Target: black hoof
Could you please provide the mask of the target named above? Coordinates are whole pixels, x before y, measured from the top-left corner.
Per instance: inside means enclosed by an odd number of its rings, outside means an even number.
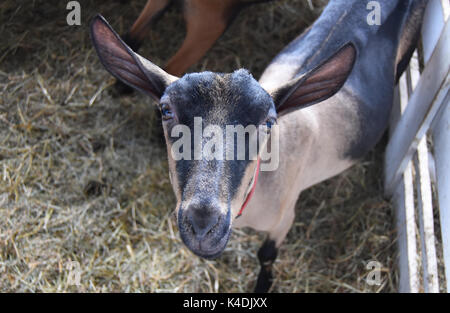
[[[258,277],[256,285],[254,291],[256,293],[267,293],[269,290],[272,284],[272,274],[264,269],[262,269]]]
[[[277,256],[277,249],[275,245],[275,241],[268,239],[267,238],[258,252],[258,257],[261,267],[260,273],[259,273],[256,285],[254,292],[259,293],[264,293],[268,292],[271,286],[273,281],[272,276],[272,265],[275,260]]]

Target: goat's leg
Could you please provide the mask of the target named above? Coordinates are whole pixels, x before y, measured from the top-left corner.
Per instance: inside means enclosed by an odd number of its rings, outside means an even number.
[[[269,234],[267,238],[261,247],[258,252],[258,257],[261,267],[254,292],[261,293],[268,292],[273,282],[272,273],[272,265],[277,256],[278,250],[292,225],[295,217],[295,202],[284,214],[277,225]]]
[[[211,48],[215,41],[219,38],[240,8],[238,1],[234,0],[230,1],[216,0],[192,0],[185,3],[184,11],[187,31],[186,36],[182,45],[175,55],[168,61],[165,70],[171,74],[177,76],[181,76],[193,64],[200,60],[207,51]]]
[[[265,241],[261,247],[258,252],[258,257],[261,267],[256,284],[254,292],[259,293],[267,292],[270,288],[272,284],[273,277],[272,276],[272,265],[276,258],[278,250],[275,245],[275,241],[269,237]]]
[[[138,51],[146,35],[151,24],[155,19],[161,15],[168,6],[171,0],[148,0],[143,10],[130,29],[123,37],[124,42],[134,51]],[[120,95],[133,93],[133,89],[127,85],[119,81],[116,81],[115,88]]]
[[[135,51],[139,49],[142,43],[146,36],[152,21],[156,21],[154,20],[161,15],[168,6],[171,0],[148,0],[143,10],[130,29],[123,37],[124,41]]]

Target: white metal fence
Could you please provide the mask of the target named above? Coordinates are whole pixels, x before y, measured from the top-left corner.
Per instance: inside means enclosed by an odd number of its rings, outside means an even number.
[[[422,32],[422,47],[414,56],[407,70],[400,80],[391,121],[390,139],[386,149],[385,164],[385,193],[392,198],[397,211],[397,221],[399,256],[399,292],[437,292],[441,289],[450,292],[450,116],[450,45],[449,0],[429,0],[425,14]],[[446,281],[443,274],[439,277],[437,252],[435,227],[435,222],[440,224],[442,243],[442,258],[445,269]],[[423,59],[424,69],[419,71],[419,56]],[[438,212],[441,221],[435,221],[434,216]],[[447,285],[441,285],[445,280]]]

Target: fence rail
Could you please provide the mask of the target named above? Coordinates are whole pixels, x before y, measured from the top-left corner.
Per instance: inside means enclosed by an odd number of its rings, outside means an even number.
[[[450,9],[448,0],[430,0],[426,9],[422,32],[422,49],[414,55],[406,72],[400,79],[390,125],[390,139],[386,149],[385,162],[385,194],[392,197],[396,211],[397,219],[400,275],[399,292],[439,292],[439,282],[437,260],[434,220],[433,203],[438,203],[439,209],[444,264],[447,285],[446,290],[450,293],[450,201],[448,193],[450,192],[450,111],[448,104],[450,100],[450,24],[448,18]],[[425,65],[421,74],[419,70],[419,53]],[[433,201],[432,181],[434,182],[438,201]],[[433,141],[433,154],[429,152],[428,137]]]

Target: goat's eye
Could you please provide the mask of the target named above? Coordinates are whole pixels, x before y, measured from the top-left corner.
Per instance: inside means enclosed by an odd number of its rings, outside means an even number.
[[[270,130],[272,127],[276,122],[277,121],[273,118],[270,118],[266,120],[266,123],[267,131],[271,131]]]
[[[164,120],[168,120],[172,118],[173,118],[173,113],[168,104],[163,104],[161,105],[161,109],[162,119]]]

